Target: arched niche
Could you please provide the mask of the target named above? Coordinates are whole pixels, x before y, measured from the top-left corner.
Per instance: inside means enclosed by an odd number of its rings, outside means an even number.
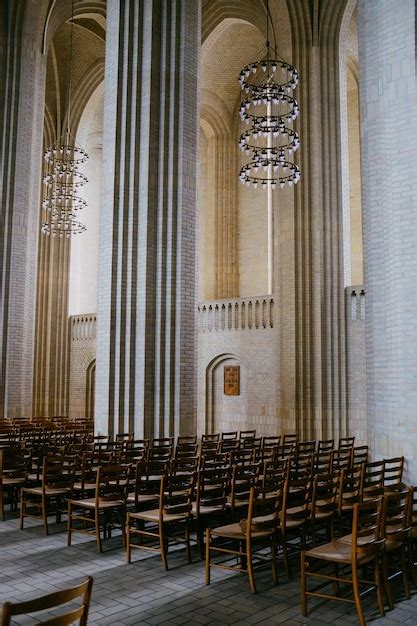
[[[205,402],[205,433],[211,433],[223,431],[245,430],[254,426],[250,423],[241,417],[247,415],[246,406],[247,402],[246,393],[246,377],[248,370],[243,361],[238,355],[231,353],[223,353],[215,357],[206,367]],[[231,365],[240,366],[240,393],[236,396],[227,396],[224,392],[224,366]]]

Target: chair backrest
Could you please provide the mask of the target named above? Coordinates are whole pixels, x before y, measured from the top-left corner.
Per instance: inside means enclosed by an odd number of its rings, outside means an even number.
[[[382,528],[381,532],[387,544],[397,543],[401,543],[405,541],[410,537],[411,529],[410,508],[412,507],[413,489],[409,488],[402,491],[395,491],[385,494],[383,500],[383,505],[381,522]]]
[[[71,588],[55,592],[30,600],[17,603],[5,602],[3,606],[1,626],[10,626],[12,617],[20,615],[34,613],[58,607],[78,598],[82,598],[82,603],[80,607],[71,610],[56,617],[37,623],[52,626],[63,626],[72,624],[78,619],[80,626],[86,626],[93,582],[93,578],[89,576],[84,582]]]
[[[349,470],[352,466],[352,460],[353,448],[351,447],[349,448],[344,448],[338,449],[333,451],[333,470],[340,470],[344,469]]]
[[[42,488],[64,488],[71,489],[75,479],[75,473],[78,459],[75,455],[67,456],[60,455],[58,456],[44,456],[43,462],[42,479]]]
[[[95,497],[97,506],[101,502],[112,502],[119,501],[126,504],[129,488],[129,481],[131,469],[131,465],[113,465],[109,466],[98,467],[97,474]]]
[[[399,458],[384,459],[384,472],[383,483],[386,490],[398,489],[402,487],[402,483],[404,464],[404,457],[397,457]]]
[[[179,446],[193,444],[197,444],[197,435],[185,435],[181,436],[177,436],[177,447]]]
[[[151,442],[151,448],[154,449],[161,447],[166,448],[173,448],[174,444],[174,437],[166,437],[162,438],[153,438]]]
[[[211,434],[202,434],[201,438],[201,442],[219,442],[220,440],[220,433],[213,433]]]
[[[253,450],[258,449],[258,450],[262,448],[262,438],[260,437],[250,437],[248,438],[244,438],[240,440],[240,442],[241,448],[246,449],[251,449]]]
[[[240,441],[237,439],[225,439],[220,442],[220,451],[223,452],[227,452],[235,450],[238,450],[240,446]]]
[[[230,455],[231,457],[231,461],[232,465],[249,465],[253,463],[254,455],[254,451],[251,449],[237,449],[231,451]]]
[[[231,493],[230,502],[233,511],[234,507],[246,505],[248,504],[249,500],[250,489],[255,486],[259,476],[260,470],[259,464],[252,464],[248,465],[234,465],[232,470],[231,489]]]
[[[220,464],[217,466],[208,466],[200,468],[197,478],[196,497],[196,508],[197,516],[199,515],[202,507],[207,507],[221,513],[225,510],[227,499],[227,495],[229,488],[231,476],[231,467]]]
[[[184,515],[188,518],[191,518],[193,496],[196,480],[196,474],[185,476],[161,476],[161,482],[159,511],[160,519],[162,519],[164,513],[179,515]]]
[[[337,509],[337,496],[339,492],[339,487],[341,476],[337,471],[332,473],[322,474],[318,474],[314,476],[312,493],[311,514],[311,518],[314,519],[321,514],[335,513]]]
[[[353,504],[360,503],[362,498],[361,494],[361,490],[363,469],[363,465],[357,466],[351,469],[342,469],[341,476],[339,494],[339,500],[338,504],[339,510],[341,513],[345,507],[353,507]]]
[[[318,443],[317,450],[318,454],[324,453],[328,453],[334,450],[334,439],[330,439],[328,440],[319,440]]]
[[[314,455],[313,468],[313,474],[330,474],[333,470],[333,450],[329,451],[325,451],[319,452]]]
[[[311,477],[313,472],[314,454],[302,454],[289,457],[289,476],[293,479],[300,479],[306,477]]]
[[[227,432],[222,432],[221,435],[221,441],[232,440],[237,440],[238,438],[238,431],[231,431]]]
[[[377,461],[370,463],[363,464],[362,483],[361,490],[363,498],[375,498],[384,494],[384,460],[380,461]]]
[[[275,436],[266,436],[262,437],[262,448],[279,448],[279,447],[281,443],[281,437],[282,436],[279,435]]]
[[[252,429],[254,430],[245,430],[239,431],[239,439],[242,441],[246,439],[252,439],[256,437],[256,429]]]
[[[352,539],[351,543],[352,553],[352,565],[355,569],[360,558],[367,560],[373,557],[376,558],[384,546],[385,541],[382,535],[381,525],[382,499],[378,498],[367,502],[359,503],[355,503],[353,507],[352,532]]]
[[[301,455],[310,454],[314,454],[316,450],[316,442],[315,440],[313,441],[304,441],[298,442],[296,446],[297,454]]]
[[[345,449],[349,449],[354,447],[355,439],[354,435],[353,437],[344,437],[339,439],[339,444],[338,446],[339,450]]]
[[[306,521],[309,516],[309,504],[311,500],[312,480],[310,476],[299,479],[288,479],[285,481],[282,510],[282,524],[285,528],[288,520]]]
[[[352,462],[353,466],[362,464],[363,463],[368,463],[368,448],[367,444],[362,446],[354,447],[353,450]]]

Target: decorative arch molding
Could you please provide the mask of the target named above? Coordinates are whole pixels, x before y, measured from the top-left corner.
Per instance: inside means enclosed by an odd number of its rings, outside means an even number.
[[[245,360],[236,354],[232,353],[221,353],[211,360],[206,367],[205,378],[205,433],[213,433],[215,426],[215,388],[214,379],[217,368],[226,361],[233,361],[237,364],[246,366]]]
[[[258,2],[254,3],[253,0],[231,0],[227,2],[223,0],[212,0],[203,7],[202,16],[202,45],[206,40],[225,19],[232,19],[246,22],[254,26],[264,33],[265,26],[265,9],[263,3]]]
[[[42,53],[47,54],[49,46],[57,31],[64,22],[71,20],[71,4],[65,0],[50,0],[44,24],[42,36]],[[74,3],[74,20],[78,20],[84,18],[88,18],[96,20],[101,28],[103,28],[106,16],[106,4],[105,0],[98,0],[94,1],[84,0],[76,0]],[[98,36],[98,31],[95,28],[92,32]],[[86,25],[79,24],[83,27]]]
[[[73,95],[73,101],[71,114],[72,116],[72,131],[75,136],[83,113],[90,99],[98,87],[104,80],[104,58],[102,59],[97,59],[96,62],[90,65],[78,84]],[[63,128],[64,128],[67,121],[67,117],[65,117]]]

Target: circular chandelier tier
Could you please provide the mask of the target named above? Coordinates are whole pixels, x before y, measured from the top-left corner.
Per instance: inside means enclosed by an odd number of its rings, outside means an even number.
[[[300,147],[300,139],[298,133],[290,127],[299,114],[299,105],[293,94],[299,83],[298,71],[293,65],[278,57],[274,28],[269,8],[268,0],[265,3],[266,17],[266,55],[258,61],[249,63],[240,71],[239,82],[243,96],[239,111],[241,121],[249,128],[240,134],[239,147],[249,161],[241,166],[239,178],[246,186],[260,187],[264,189],[296,185],[301,177],[299,166],[292,162],[291,157]],[[272,26],[275,48],[269,46],[269,26]]]
[[[86,226],[77,220],[74,219],[66,214],[62,215],[58,214],[53,214],[50,220],[42,224],[42,232],[49,235],[69,238],[71,235],[83,233],[86,229]]]

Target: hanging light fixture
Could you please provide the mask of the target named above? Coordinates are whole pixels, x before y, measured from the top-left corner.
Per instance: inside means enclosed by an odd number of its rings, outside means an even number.
[[[86,227],[76,218],[79,211],[87,206],[86,201],[79,195],[79,191],[88,181],[82,170],[82,165],[87,161],[88,156],[85,150],[77,145],[71,131],[71,97],[73,49],[74,13],[74,0],[72,0],[71,7],[70,56],[69,79],[67,101],[67,128],[60,140],[47,149],[44,154],[44,158],[46,165],[46,172],[43,180],[46,186],[46,192],[43,207],[47,214],[47,219],[42,225],[42,233],[67,237],[85,231]]]
[[[275,49],[271,49],[269,41],[269,21],[273,26],[269,8],[269,0],[266,0],[266,26],[267,36],[265,57],[258,61],[250,63],[241,70],[239,80],[244,96],[240,109],[240,119],[250,128],[241,134],[239,142],[240,149],[248,157],[248,162],[243,165],[240,171],[240,179],[243,184],[257,188],[259,184],[263,189],[296,184],[300,179],[300,171],[298,166],[292,162],[292,156],[300,146],[299,136],[290,126],[299,114],[299,107],[293,93],[298,84],[299,78],[296,68],[280,58]]]

